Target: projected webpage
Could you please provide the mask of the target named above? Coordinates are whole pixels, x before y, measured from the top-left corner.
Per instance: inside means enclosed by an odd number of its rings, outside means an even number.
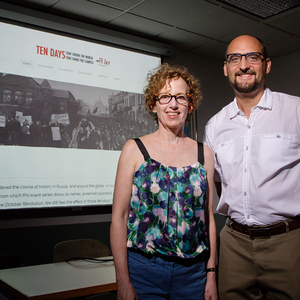
[[[111,204],[112,200],[116,170],[121,149],[128,139],[140,136],[155,131],[155,124],[145,111],[142,94],[148,72],[160,64],[160,58],[30,29],[4,23],[0,23],[0,33],[6,37],[0,48],[0,139],[1,152],[0,161],[1,166],[0,185],[0,209],[6,209],[104,205]]]

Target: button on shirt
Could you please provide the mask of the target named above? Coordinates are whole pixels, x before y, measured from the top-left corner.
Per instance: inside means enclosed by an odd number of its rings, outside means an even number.
[[[245,115],[237,106],[236,99],[209,120],[205,130],[204,143],[213,151],[215,160],[215,181],[222,181],[222,194],[217,209],[220,214],[227,216],[239,223],[250,226],[271,224],[284,219],[300,215],[300,98],[281,93],[273,92],[266,88],[263,96],[257,106],[253,107],[249,119]]]

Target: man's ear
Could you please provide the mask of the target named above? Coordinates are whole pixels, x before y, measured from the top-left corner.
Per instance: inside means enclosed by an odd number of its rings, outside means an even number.
[[[224,74],[227,78],[228,75],[227,70],[227,66],[226,61],[224,61],[223,72],[224,70]]]
[[[267,58],[266,61],[266,74],[268,74],[271,70],[271,62],[270,58]]]

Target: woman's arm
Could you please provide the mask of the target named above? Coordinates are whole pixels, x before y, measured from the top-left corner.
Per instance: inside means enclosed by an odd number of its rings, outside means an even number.
[[[120,156],[116,176],[113,200],[112,221],[110,231],[110,239],[116,272],[116,278],[118,290],[118,300],[127,299],[129,300],[138,299],[136,292],[130,281],[128,268],[127,253],[127,223],[131,194],[133,176],[137,165],[137,158],[139,155],[137,145],[132,139],[125,144]]]
[[[208,232],[209,244],[209,257],[206,268],[208,269],[215,268],[216,252],[216,228],[214,216],[213,211],[213,187],[214,165],[214,159],[212,151],[204,144],[204,157],[205,161],[204,165],[207,175],[208,188],[207,189],[207,210],[206,217],[207,215],[206,224]],[[218,299],[216,283],[216,272],[207,272],[207,281],[205,291],[205,299],[207,300],[209,299],[214,300]]]

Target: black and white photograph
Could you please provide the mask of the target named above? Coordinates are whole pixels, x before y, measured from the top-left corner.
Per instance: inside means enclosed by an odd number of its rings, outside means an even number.
[[[11,74],[0,74],[0,145],[7,145],[41,147],[73,148],[84,149],[120,150],[128,139],[144,135],[155,131],[156,125],[144,108],[143,95],[135,93],[54,81],[45,79],[34,78]]]

